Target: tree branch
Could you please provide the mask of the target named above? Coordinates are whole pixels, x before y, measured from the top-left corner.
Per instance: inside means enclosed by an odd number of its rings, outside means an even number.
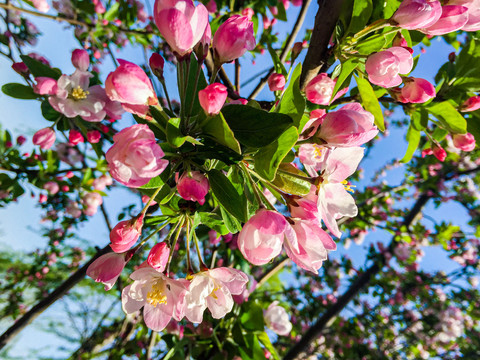
[[[281,63],[284,63],[291,48],[292,47],[305,19],[307,11],[312,1],[313,0],[304,0],[299,14],[290,34],[287,39],[281,53],[279,57]],[[259,83],[249,96],[249,99],[253,99],[257,96],[266,84],[270,75],[274,72],[275,67],[272,67],[267,74],[263,77]]]
[[[322,67],[328,60],[329,55],[328,46],[336,24],[339,17],[343,0],[318,0],[319,9],[318,10],[315,19],[315,24],[312,33],[310,44],[303,64],[301,77],[300,80],[300,89],[303,90],[308,82],[317,75]]]
[[[386,262],[386,258],[383,254],[379,254],[378,259],[372,266],[358,276],[356,280],[352,283],[345,293],[343,293],[333,305],[329,307],[326,311],[318,320],[289,351],[285,356],[283,360],[292,360],[297,358],[309,345],[313,341],[320,335],[330,321],[368,284],[372,278],[382,270]],[[405,216],[401,225],[408,228],[412,223],[415,218],[421,211],[431,197],[425,193],[420,196],[410,212]],[[398,243],[393,239],[388,247],[391,253]]]

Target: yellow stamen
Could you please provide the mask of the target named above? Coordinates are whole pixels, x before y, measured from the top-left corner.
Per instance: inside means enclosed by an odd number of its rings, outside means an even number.
[[[352,188],[356,187],[356,186],[348,184],[347,180],[343,180],[341,183],[343,184],[346,191],[349,192],[354,193],[354,190]]]
[[[220,288],[219,286],[215,286],[215,287],[210,294],[210,296],[211,296],[216,300],[218,300],[218,298],[216,294],[216,290],[217,292]]]
[[[147,302],[155,307],[159,304],[166,304],[167,302],[167,297],[164,293],[165,287],[162,280],[156,280],[152,285],[151,292],[150,290],[147,294]]]
[[[314,151],[315,155],[317,158],[321,158],[322,156],[322,147],[316,144],[314,144]]]
[[[79,86],[77,86],[77,87],[73,89],[71,93],[71,97],[76,100],[81,100],[86,99],[89,94],[89,91],[84,90]]]

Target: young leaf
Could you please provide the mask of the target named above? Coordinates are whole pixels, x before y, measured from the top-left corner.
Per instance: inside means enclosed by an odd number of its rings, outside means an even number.
[[[349,86],[352,73],[358,64],[358,60],[351,58],[341,64],[341,71],[337,79],[334,89],[333,88],[332,98],[335,96],[339,89],[341,89],[346,81],[347,81],[348,78],[348,83],[346,83],[346,86]]]
[[[406,135],[406,139],[408,143],[407,151],[401,161],[401,162],[406,163],[408,163],[412,158],[414,153],[418,147],[420,142],[421,135],[420,131],[419,131],[411,124],[409,127]]]
[[[2,92],[11,97],[18,99],[36,99],[40,96],[33,92],[33,89],[29,86],[17,83],[9,83],[2,86]]]
[[[31,74],[35,77],[48,77],[52,78],[56,80],[63,74],[57,69],[53,69],[47,65],[41,62],[26,55],[21,55],[20,57],[25,64],[28,68]]]
[[[228,178],[220,171],[215,169],[208,172],[208,180],[213,193],[221,205],[232,215],[242,222],[246,222],[247,220],[246,204],[244,194],[239,194],[237,190]]]
[[[369,20],[373,10],[372,0],[355,0],[352,12],[352,18],[348,29],[347,34],[354,34],[363,29],[364,29]]]
[[[452,104],[447,101],[437,103],[430,103],[427,109],[434,117],[438,119],[442,127],[449,131],[453,133],[459,133],[464,134],[467,130],[467,123],[464,117],[454,108]]]
[[[240,146],[233,133],[221,113],[214,117],[207,120],[203,126],[203,132],[209,136],[214,140],[220,144],[225,146],[233,150],[239,154],[241,154]]]
[[[294,176],[295,175],[300,175],[308,178],[308,175],[299,170],[293,165],[289,164],[282,163],[279,167],[282,171],[278,171],[274,180],[272,184],[287,193],[295,195],[304,196],[310,192],[311,184],[307,181]]]
[[[304,113],[306,103],[305,98],[302,94],[299,87],[300,77],[302,70],[302,65],[298,64],[292,73],[290,81],[288,86],[284,93],[278,107],[274,110],[279,113],[289,115],[293,120],[295,126],[299,128],[300,121]]]
[[[375,124],[381,131],[385,131],[385,127],[383,115],[379,102],[372,87],[368,81],[364,78],[355,76],[355,77],[364,108],[371,113],[372,113],[375,119]]]
[[[180,122],[181,122],[180,118],[171,118],[168,122],[166,128],[166,134],[167,140],[169,144],[175,147],[179,147],[183,145],[186,140],[186,136],[183,135],[180,129]]]

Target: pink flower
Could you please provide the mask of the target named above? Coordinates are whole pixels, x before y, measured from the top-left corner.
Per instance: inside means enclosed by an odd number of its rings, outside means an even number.
[[[468,112],[473,111],[480,109],[480,96],[472,96],[463,103],[460,108],[460,111],[464,112]]]
[[[89,216],[92,216],[96,214],[98,207],[99,206],[103,203],[103,199],[101,195],[99,193],[95,192],[89,192],[83,197],[82,201],[86,208],[85,207],[84,213]]]
[[[256,45],[253,29],[253,22],[249,20],[247,16],[233,15],[222,24],[221,24],[215,33],[212,45],[215,57],[215,61],[219,64],[229,62],[242,56],[248,50],[253,50]]]
[[[192,171],[190,172],[184,172],[177,182],[177,189],[180,196],[184,199],[190,201],[196,201],[202,206],[205,202],[205,197],[208,192],[209,188],[209,183],[207,179],[203,174],[198,171]]]
[[[174,280],[151,268],[141,268],[133,272],[130,277],[134,282],[130,285],[126,286],[122,292],[122,307],[125,313],[130,314],[135,313],[143,307],[143,315],[145,323],[149,328],[155,331],[161,331],[166,327],[173,317],[176,321],[180,321],[184,317],[186,288],[183,282],[179,280]]]
[[[19,135],[16,140],[17,144],[21,146],[22,145],[27,141],[25,140],[27,140],[25,136],[21,135]]]
[[[12,69],[21,75],[27,75],[29,74],[29,70],[25,63],[21,62],[17,62],[12,64]]]
[[[434,87],[431,83],[426,80],[419,78],[410,77],[403,80],[405,84],[401,91],[401,96],[400,101],[407,103],[423,103],[427,101],[436,96],[436,92]]]
[[[326,154],[330,151],[327,147],[316,144],[302,144],[299,148],[298,155],[300,160],[305,167],[308,173],[312,176],[317,176],[317,172],[321,167],[324,161]]]
[[[33,91],[38,94],[43,95],[55,95],[57,90],[57,82],[55,79],[46,77],[38,77],[34,80],[38,83],[33,85]]]
[[[110,234],[110,239],[111,243],[110,246],[114,252],[118,253],[122,253],[128,250],[136,243],[138,239],[141,234],[141,230],[143,225],[143,216],[139,217],[141,218],[136,218],[129,220],[119,222],[112,230]]]
[[[458,5],[466,7],[468,10],[468,20],[466,24],[462,28],[462,30],[467,31],[476,31],[480,30],[480,0],[449,0],[447,5]]]
[[[153,246],[149,253],[147,260],[148,264],[157,271],[162,272],[164,271],[170,254],[170,250],[168,246],[164,241]]]
[[[312,185],[309,194],[303,197],[298,198],[294,197],[290,198],[288,202],[288,208],[292,217],[297,218],[304,220],[314,221],[317,220],[320,225],[321,218],[319,213],[317,204],[318,198],[316,194],[317,190],[316,186]]]
[[[467,133],[465,134],[454,134],[453,137],[453,143],[456,148],[466,152],[473,151],[475,147],[476,143],[475,138],[471,133]]]
[[[249,19],[247,20],[252,20],[253,17],[255,13],[253,9],[251,8],[246,8],[242,10],[242,15],[247,17]]]
[[[205,113],[211,116],[218,114],[225,103],[228,94],[227,89],[223,84],[217,83],[213,83],[198,92],[199,101]]]
[[[312,221],[297,219],[292,219],[294,222],[292,226],[297,237],[287,239],[284,244],[287,255],[299,266],[304,269],[312,272],[318,275],[318,270],[322,265],[323,261],[327,259],[327,250],[336,250],[336,244],[332,239],[320,226],[316,224],[316,219]]]
[[[331,146],[359,146],[371,140],[378,134],[378,130],[374,123],[374,116],[369,112],[363,109],[359,103],[352,103],[344,106],[340,109],[329,113],[324,117],[320,129],[315,136],[323,140]]]
[[[148,109],[148,105],[156,105],[158,102],[152,83],[144,71],[137,65],[127,61],[119,59],[120,66],[115,71],[110,73],[107,78],[105,84],[105,90],[107,95],[111,100],[120,102],[127,111],[138,113],[145,113]]]
[[[270,91],[283,91],[284,88],[286,83],[286,80],[284,75],[277,73],[272,73],[268,79],[268,84]]]
[[[292,324],[289,319],[289,317],[285,309],[278,305],[278,301],[272,302],[264,313],[264,319],[267,327],[273,331],[278,335],[285,336],[289,335],[292,329]]]
[[[149,65],[151,69],[153,74],[158,78],[163,80],[163,75],[164,65],[165,61],[161,55],[157,53],[153,53],[150,58],[149,61]]]
[[[80,209],[77,202],[70,201],[65,209],[65,212],[70,215],[74,218],[77,218],[81,216],[82,215],[82,211]]]
[[[55,95],[50,96],[48,100],[51,106],[57,111],[65,115],[66,117],[73,118],[80,115],[85,121],[98,122],[104,119],[106,114],[104,109],[105,103],[101,96],[98,96],[98,91],[104,90],[98,85],[89,88],[89,79],[93,76],[89,72],[85,72],[77,69],[72,75],[62,75],[57,81],[57,87]]]
[[[286,220],[284,216],[274,211],[264,209],[260,209],[257,213],[248,220],[239,234],[237,241],[238,248],[249,262],[255,265],[264,265],[281,253],[283,242],[285,237],[294,237],[295,235],[291,227]]]
[[[310,119],[306,122],[303,128],[302,133],[300,137],[302,139],[310,138],[311,137],[317,132],[318,128],[322,123],[323,122],[323,118],[327,112],[323,109],[316,109],[310,112]]]
[[[207,56],[208,54],[212,38],[211,27],[209,23],[207,23],[204,34],[200,40],[194,48],[195,53],[199,62],[203,62]]]
[[[147,125],[138,124],[124,129],[113,136],[114,144],[106,153],[106,159],[109,165],[110,173],[114,179],[129,187],[139,187],[146,184],[152,178],[157,176],[164,171],[168,164],[168,161],[163,159],[164,153],[160,147],[156,142],[153,132],[149,129]]]
[[[87,133],[87,141],[92,144],[98,143],[100,141],[101,137],[101,133],[97,130],[89,130]]]
[[[391,18],[398,24],[398,26],[405,29],[412,30],[423,28],[433,25],[440,18],[442,11],[441,3],[436,0],[433,1],[429,0],[403,0],[398,9]]]
[[[409,51],[402,47],[392,47],[384,51],[379,52],[369,56],[366,62],[365,67],[370,82],[377,85],[387,88],[400,85],[402,83],[402,79],[398,74],[407,74],[412,70],[413,64],[413,58]]]
[[[43,187],[44,189],[48,191],[49,194],[53,195],[59,192],[59,187],[58,183],[52,181],[48,181],[50,182],[45,183]]]
[[[202,3],[195,7],[193,0],[155,0],[154,14],[155,22],[161,34],[172,49],[176,56],[181,58],[189,54],[193,48],[200,40],[208,23],[208,11]]]
[[[34,135],[32,141],[34,145],[36,145],[40,146],[44,150],[48,149],[54,144],[56,137],[55,133],[52,129],[48,127],[37,131]]]
[[[325,224],[332,234],[337,237],[342,237],[335,219],[345,216],[352,217],[356,216],[358,211],[354,198],[348,193],[352,190],[345,179],[354,173],[363,157],[364,149],[360,147],[348,147],[346,148],[336,148],[329,152],[323,165],[320,170],[321,174],[322,182],[318,187],[318,197],[317,204],[320,215]]]
[[[127,261],[125,254],[107,253],[99,257],[88,267],[86,272],[87,276],[91,277],[96,282],[100,282],[104,284],[106,291],[110,290],[113,286],[123,270]]]
[[[186,304],[185,315],[190,322],[197,323],[201,323],[203,319],[203,313],[208,307],[213,318],[218,319],[224,317],[227,313],[231,311],[234,303],[231,295],[240,295],[244,290],[249,278],[242,271],[231,268],[222,267],[204,271],[193,275],[193,278],[189,286],[185,299]]]
[[[49,11],[50,7],[46,0],[32,0],[34,7],[39,11],[43,13],[45,13]]]
[[[211,0],[207,3],[206,7],[209,12],[213,14],[217,12],[217,5],[215,0]]]
[[[432,149],[433,154],[438,160],[442,162],[446,159],[447,155],[446,151],[439,145],[435,143],[434,142]]]
[[[78,131],[74,129],[71,129],[69,133],[69,140],[70,144],[75,145],[82,142],[82,143],[84,142],[84,138],[82,134]]]
[[[446,5],[442,7],[442,14],[438,21],[434,23],[434,24],[419,30],[429,35],[443,35],[460,29],[465,26],[468,21],[468,10],[465,6],[450,5]]]
[[[87,51],[83,49],[77,49],[72,52],[72,56],[71,61],[72,63],[75,67],[76,68],[81,71],[87,71],[90,64],[90,61],[89,56]]]
[[[305,93],[308,100],[313,103],[323,105],[329,105],[332,97],[334,86],[335,88],[335,81],[330,78],[327,73],[321,73],[308,82],[305,88]]]
[[[93,181],[92,186],[95,190],[103,191],[106,187],[112,185],[112,179],[108,174],[104,174],[106,175],[103,175]]]

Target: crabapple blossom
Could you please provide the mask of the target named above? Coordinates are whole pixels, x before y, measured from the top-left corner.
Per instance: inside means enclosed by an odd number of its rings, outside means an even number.
[[[204,89],[200,90],[198,93],[199,102],[205,113],[211,116],[218,114],[225,103],[228,94],[227,89],[223,84],[218,83],[214,83],[209,85]]]
[[[177,182],[177,189],[180,196],[184,199],[190,201],[196,201],[202,206],[205,202],[205,196],[207,195],[209,188],[209,183],[207,179],[201,172],[197,171],[191,171],[189,172],[184,172]]]
[[[241,271],[233,268],[221,267],[194,274],[185,297],[186,306],[185,309],[185,315],[188,320],[194,323],[201,323],[203,319],[203,313],[208,307],[213,318],[218,319],[224,317],[227,313],[231,311],[234,303],[232,296],[242,294],[248,281],[248,276]]]
[[[284,336],[288,335],[292,329],[292,324],[286,311],[283,307],[278,305],[278,301],[273,301],[269,306],[265,312],[264,310],[264,319],[267,327],[279,335]]]
[[[38,94],[41,95],[53,95],[56,93],[57,89],[57,81],[54,79],[46,77],[36,77],[35,80],[38,83],[33,85],[33,91]]]
[[[472,133],[467,133],[465,134],[454,134],[452,138],[453,138],[453,143],[455,147],[463,151],[469,152],[470,151],[474,150],[476,143],[475,138]]]
[[[46,191],[47,190],[50,195],[55,195],[59,190],[59,186],[57,182],[50,181],[46,183],[45,183],[43,187]]]
[[[404,0],[392,17],[399,27],[410,30],[414,30],[431,26],[439,19],[442,14],[442,7],[440,1],[434,0],[435,1],[427,0]]]
[[[112,178],[107,174],[105,174],[97,178],[93,181],[92,186],[95,190],[103,191],[106,187],[112,185]]]
[[[122,253],[130,249],[137,241],[141,234],[143,223],[143,215],[139,217],[129,220],[119,222],[112,230],[110,234],[110,246],[114,252],[118,253]]]
[[[242,56],[247,51],[253,50],[256,46],[256,42],[253,30],[253,22],[249,20],[247,16],[233,15],[222,24],[221,24],[215,33],[212,43],[216,63],[219,64],[229,62]]]
[[[333,94],[333,90],[335,86],[335,81],[330,78],[327,73],[321,73],[308,82],[305,88],[305,93],[308,100],[313,103],[323,105],[329,105]]]
[[[172,49],[176,56],[180,58],[184,57],[191,53],[192,49],[200,40],[203,35],[208,22],[208,9],[202,4],[194,5],[193,1],[189,0],[156,0],[154,7],[154,16],[155,22],[161,34]]]
[[[427,27],[419,30],[429,35],[441,35],[456,31],[460,29],[465,26],[468,21],[468,8],[463,6],[453,5],[443,5],[442,8],[442,13],[439,19],[433,24]]]
[[[340,147],[351,146],[359,146],[371,140],[378,134],[378,130],[374,123],[374,116],[363,108],[359,103],[352,103],[344,106],[338,110],[329,113],[324,116],[320,129],[315,136],[327,143],[330,146],[336,146]]]
[[[45,150],[50,148],[54,143],[56,138],[55,132],[49,127],[37,131],[34,135],[32,139],[33,144],[36,145],[40,146],[41,148]]]
[[[82,142],[82,143],[84,142],[84,138],[81,132],[78,131],[74,129],[71,129],[69,133],[69,140],[70,144],[75,145]]]
[[[161,242],[153,246],[148,255],[147,262],[151,267],[160,272],[164,271],[169,258],[170,250],[166,242]]]
[[[76,49],[72,52],[72,56],[71,61],[72,63],[75,67],[76,68],[81,71],[87,71],[90,64],[90,61],[89,56],[87,51],[83,49]]]
[[[106,153],[106,157],[112,177],[121,183],[129,187],[138,187],[146,184],[152,178],[163,172],[168,165],[168,161],[163,159],[164,154],[161,148],[156,142],[153,132],[149,129],[147,125],[140,124],[136,124],[121,131],[113,136],[114,144]]]
[[[89,216],[91,216],[95,215],[97,211],[99,206],[103,203],[103,199],[101,195],[99,193],[95,192],[89,192],[83,197],[82,201],[86,208],[85,207],[84,213]]]
[[[476,31],[480,30],[480,0],[449,0],[447,5],[457,5],[465,7],[469,10],[467,11],[468,15],[468,20],[466,24],[460,30],[469,31]]]
[[[162,80],[163,78],[163,74],[165,61],[161,55],[157,53],[153,53],[150,57],[149,61],[149,65],[152,72],[158,79]]]
[[[264,209],[260,209],[256,214],[249,219],[240,232],[237,242],[238,248],[249,262],[255,265],[262,265],[267,263],[281,252],[285,236],[289,238],[295,237],[295,233],[287,221],[284,216],[274,211]]]
[[[284,88],[286,83],[285,76],[282,74],[277,73],[273,73],[269,76],[268,80],[268,84],[270,91],[283,91]]]
[[[101,137],[101,133],[97,130],[89,130],[87,133],[87,141],[92,144],[98,143],[100,141]]]
[[[45,13],[49,11],[50,7],[47,1],[45,0],[32,0],[34,7],[39,11],[43,13]]]
[[[431,83],[426,80],[419,78],[410,77],[403,80],[405,84],[401,91],[401,95],[399,99],[401,102],[408,103],[423,103],[427,101],[436,96],[436,92],[434,87]]]
[[[125,254],[107,253],[99,257],[91,264],[89,266],[86,271],[86,275],[92,278],[96,282],[100,282],[104,284],[106,291],[110,290],[113,286],[123,270],[127,261]]]
[[[185,297],[187,290],[184,281],[170,279],[159,271],[149,267],[141,268],[133,272],[130,277],[134,282],[123,289],[122,294],[122,307],[125,313],[130,314],[135,313],[143,307],[143,316],[146,326],[155,331],[162,331],[168,324],[172,318],[179,321],[184,317],[185,307]]]
[[[400,85],[402,83],[402,79],[398,74],[407,74],[412,70],[413,64],[413,58],[409,51],[402,47],[392,47],[369,56],[365,64],[365,68],[370,82],[377,85],[387,88]]]
[[[480,96],[472,96],[463,103],[460,108],[460,111],[464,112],[468,112],[473,111],[480,109]]]

